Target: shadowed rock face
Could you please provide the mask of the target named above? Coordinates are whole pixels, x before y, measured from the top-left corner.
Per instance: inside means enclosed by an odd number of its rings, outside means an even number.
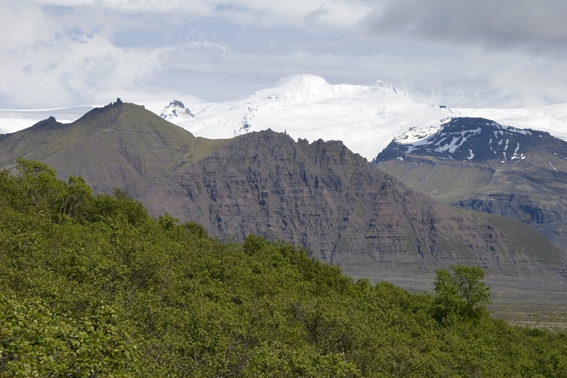
[[[204,225],[214,235],[222,238],[241,240],[251,232],[273,239],[285,240],[312,250],[315,257],[342,266],[347,273],[371,266],[377,271],[432,272],[436,267],[454,263],[479,264],[490,271],[509,274],[528,273],[538,270],[534,251],[511,241],[506,233],[482,217],[473,219],[412,190],[350,151],[340,142],[324,142],[320,140],[311,144],[303,139],[296,143],[287,135],[266,131],[242,136],[203,159],[182,169],[149,189],[142,199],[154,213],[165,211],[183,220],[194,220]],[[543,259],[558,258],[550,249],[551,254]]]
[[[33,127],[0,140],[1,161],[11,162],[18,156],[44,161],[54,167],[62,176],[82,174],[97,192],[108,192],[114,187],[125,188],[133,197],[142,201],[155,216],[167,212],[183,221],[193,220],[200,223],[214,236],[230,240],[240,240],[251,233],[305,247],[321,260],[342,266],[345,273],[357,276],[432,274],[437,267],[457,263],[479,265],[496,275],[552,274],[562,254],[535,232],[516,221],[459,211],[416,192],[346,148],[341,142],[320,140],[310,144],[303,139],[296,142],[287,135],[268,131],[247,134],[231,140],[215,141],[196,137],[135,105],[118,103],[89,113],[73,124],[42,128]],[[18,153],[4,153],[9,147]]]
[[[515,218],[526,223],[546,236],[558,247],[567,250],[567,166],[567,143],[544,132],[517,129],[500,125],[488,120],[473,118],[458,118],[450,121],[439,131],[414,146],[393,141],[375,160],[378,166],[413,188],[428,194],[441,201],[468,209]]]

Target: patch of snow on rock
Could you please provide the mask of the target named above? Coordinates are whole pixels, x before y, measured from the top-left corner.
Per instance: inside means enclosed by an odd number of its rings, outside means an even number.
[[[174,99],[166,106],[159,116],[169,121],[178,117],[194,117],[189,108],[186,108],[183,102]]]
[[[522,160],[526,158],[525,157],[523,153],[519,155],[518,156],[519,147],[520,149],[520,144],[521,143],[517,142],[517,145],[514,152],[512,158],[511,156],[511,160],[520,159]]]
[[[436,133],[441,129],[441,125],[430,125],[425,127],[420,128],[412,127],[411,126],[409,130],[394,138],[395,141],[400,144],[414,144],[417,142],[425,140]]]

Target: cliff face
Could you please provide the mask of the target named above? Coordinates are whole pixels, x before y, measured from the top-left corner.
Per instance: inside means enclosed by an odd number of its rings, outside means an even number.
[[[47,124],[13,134],[0,141],[0,160],[8,164],[20,156],[46,162],[58,171],[61,177],[81,174],[97,192],[110,192],[114,187],[125,188],[131,196],[142,201],[155,216],[167,212],[183,221],[195,221],[201,224],[214,236],[229,240],[240,240],[252,233],[306,247],[316,258],[341,266],[345,273],[355,276],[411,276],[418,273],[432,275],[435,268],[456,263],[479,265],[496,275],[552,274],[561,269],[562,255],[547,240],[521,223],[511,220],[457,210],[414,191],[349,150],[340,142],[296,142],[287,135],[268,131],[247,134],[231,140],[217,141],[198,138],[139,107],[129,104],[116,104],[91,112],[73,124]]]
[[[310,249],[316,258],[342,266],[345,271],[355,273],[360,269],[372,268],[377,271],[432,272],[436,267],[459,263],[480,265],[493,273],[520,274],[536,271],[541,259],[531,246],[514,245],[509,234],[496,227],[490,219],[459,212],[412,190],[350,151],[340,142],[324,142],[320,140],[311,144],[303,139],[296,143],[287,135],[266,131],[242,136],[208,156],[182,169],[149,189],[141,198],[154,213],[166,211],[179,219],[197,221],[218,238],[242,240],[250,232],[272,239],[288,241]],[[542,259],[553,260],[559,257],[545,240],[550,248],[550,254]]]

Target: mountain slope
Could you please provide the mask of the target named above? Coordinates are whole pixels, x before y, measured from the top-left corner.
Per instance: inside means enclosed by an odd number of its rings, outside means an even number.
[[[546,275],[561,269],[562,254],[536,233],[518,222],[458,211],[410,189],[349,150],[340,142],[296,142],[288,135],[271,131],[254,132],[226,141],[216,141],[198,138],[138,106],[117,102],[106,107],[95,109],[73,124],[65,125],[49,120],[0,140],[1,161],[9,163],[19,156],[41,160],[53,166],[62,176],[82,174],[97,192],[107,192],[117,187],[126,189],[134,198],[139,199],[156,215],[167,212],[183,221],[196,220],[215,236],[230,240],[241,240],[250,233],[256,233],[274,240],[283,240],[311,249],[316,258],[342,266],[345,272],[352,275],[431,274],[436,267],[459,263],[479,265],[496,275]],[[530,243],[525,243],[519,236],[530,235]]]
[[[506,127],[489,120],[478,118],[455,118],[437,130],[412,130],[395,139],[375,160],[379,167],[417,190],[427,193],[444,202],[467,208],[516,218],[528,224],[548,237],[559,247],[567,249],[567,238],[565,234],[567,218],[567,143],[544,132]]]
[[[151,183],[181,165],[189,163],[207,154],[227,142],[223,140],[207,140],[195,137],[183,129],[168,122],[137,105],[125,103],[118,101],[103,108],[95,108],[73,123],[63,124],[52,118],[40,122],[24,131],[8,135],[1,141],[3,152],[0,159],[1,165],[7,165],[19,156],[29,159],[40,160],[56,168],[60,177],[81,173],[87,180],[96,192],[108,192],[115,186],[133,193],[144,191]]]
[[[311,248],[317,258],[340,265],[350,274],[371,268],[382,273],[390,271],[430,271],[433,267],[459,262],[481,265],[493,273],[526,274],[533,269],[530,262],[540,259],[548,261],[561,258],[548,242],[531,232],[544,247],[535,252],[534,244],[511,248],[512,239],[518,237],[494,227],[494,220],[456,211],[414,191],[369,164],[360,156],[352,153],[342,143],[317,141],[311,144],[302,139],[297,144],[288,136],[270,131],[243,135],[203,159],[185,168],[149,189],[144,200],[153,212],[164,210],[181,219],[195,219],[218,237],[241,240],[249,231],[274,239],[281,239]],[[551,254],[546,257],[546,246]],[[156,204],[151,199],[160,199]]]

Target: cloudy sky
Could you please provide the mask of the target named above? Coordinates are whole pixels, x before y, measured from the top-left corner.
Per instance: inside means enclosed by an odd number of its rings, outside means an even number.
[[[283,77],[301,73],[318,74],[332,84],[371,84],[379,79],[406,90],[414,100],[457,107],[504,107],[567,103],[567,21],[567,1],[560,0],[227,0],[9,0],[0,2],[0,108],[39,108],[108,103],[119,96],[126,101],[182,99],[188,101],[216,101],[233,99],[270,86]]]

